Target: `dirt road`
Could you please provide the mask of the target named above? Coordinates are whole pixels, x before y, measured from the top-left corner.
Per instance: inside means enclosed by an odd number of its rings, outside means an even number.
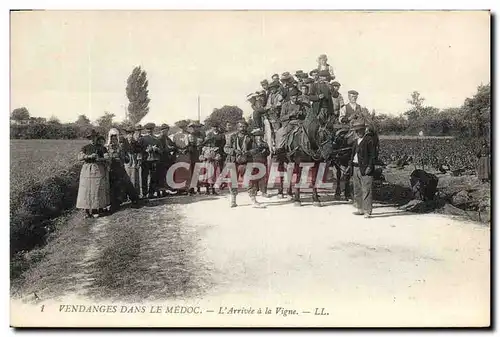
[[[239,206],[231,210],[227,196],[186,198],[180,197],[156,201],[140,209],[126,209],[111,216],[92,220],[82,220],[80,214],[61,230],[59,236],[44,248],[42,261],[27,274],[24,282],[14,295],[19,299],[32,300],[35,293],[40,300],[56,298],[60,300],[79,297],[95,300],[118,300],[125,302],[179,300],[202,300],[207,303],[258,304],[271,303],[300,308],[301,315],[313,315],[317,308],[325,308],[324,314],[315,321],[330,325],[404,326],[409,325],[487,325],[489,321],[490,243],[490,229],[486,226],[434,214],[421,215],[402,212],[390,206],[375,205],[373,219],[352,215],[352,205],[338,201],[323,201],[323,207],[317,208],[306,198],[302,207],[296,207],[288,201],[275,198],[264,200],[267,208],[253,209],[245,192],[238,196]]]

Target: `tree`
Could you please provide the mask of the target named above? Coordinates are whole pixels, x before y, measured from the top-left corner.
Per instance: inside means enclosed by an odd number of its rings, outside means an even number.
[[[411,95],[411,98],[407,100],[407,103],[411,105],[414,109],[418,110],[418,109],[422,108],[425,98],[421,97],[420,93],[417,91],[413,91]]]
[[[413,91],[411,94],[411,98],[407,100],[407,103],[411,105],[411,106],[410,110],[406,111],[405,114],[410,122],[410,123],[420,118],[421,111],[423,107],[423,103],[426,99],[422,97],[418,91]]]
[[[59,119],[55,116],[54,115],[50,117],[48,123],[51,124],[61,124]]]
[[[75,123],[76,125],[81,126],[89,126],[91,123],[89,119],[86,115],[79,115]]]
[[[127,80],[126,94],[129,101],[127,119],[134,125],[140,122],[142,118],[146,116],[149,111],[148,105],[150,101],[148,97],[149,90],[148,89],[148,82],[145,71],[140,68],[142,67],[136,66]]]
[[[471,98],[467,98],[462,107],[464,120],[467,124],[472,136],[483,136],[489,133],[491,121],[491,88],[490,83],[486,85],[479,85],[476,94]]]
[[[31,117],[30,116],[28,109],[25,107],[15,108],[11,113],[11,119],[17,121],[22,121],[27,120]]]
[[[204,123],[211,126],[225,126],[227,122],[236,123],[243,119],[243,111],[239,107],[235,106],[229,106],[225,105],[219,109],[214,109],[210,116],[206,119]]]
[[[112,127],[113,123],[113,119],[115,116],[115,114],[111,113],[110,113],[106,111],[105,114],[97,119],[96,122],[99,127],[104,130],[108,130]]]

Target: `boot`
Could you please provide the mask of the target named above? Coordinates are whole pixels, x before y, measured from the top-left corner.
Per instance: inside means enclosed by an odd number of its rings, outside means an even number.
[[[210,190],[208,186],[207,185],[205,195],[210,195]]]
[[[216,191],[214,187],[212,187],[211,190],[212,195],[217,195]]]
[[[231,194],[230,197],[230,202],[231,200],[230,207],[232,208],[237,207],[236,200],[236,194]]]
[[[250,197],[254,208],[265,208],[265,206],[261,204],[256,200],[256,196],[252,196]]]

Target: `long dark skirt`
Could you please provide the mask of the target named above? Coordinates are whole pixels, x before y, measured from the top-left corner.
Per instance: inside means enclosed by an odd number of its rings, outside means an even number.
[[[479,158],[478,166],[477,169],[478,179],[483,180],[489,180],[491,175],[491,168],[490,157],[488,156],[483,156]]]
[[[134,187],[124,167],[121,163],[117,162],[113,162],[110,167],[109,179],[110,185],[111,209],[114,210],[118,209],[121,203],[124,202],[127,196],[133,202],[138,201],[138,195],[137,191]]]

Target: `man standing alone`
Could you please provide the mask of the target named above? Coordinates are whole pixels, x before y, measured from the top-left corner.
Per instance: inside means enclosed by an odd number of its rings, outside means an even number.
[[[376,151],[374,142],[371,134],[366,134],[366,125],[362,119],[358,119],[353,123],[352,128],[355,131],[358,138],[353,146],[351,161],[351,167],[354,189],[354,205],[358,210],[353,214],[357,215],[363,215],[367,218],[371,217],[372,209],[372,185]]]

